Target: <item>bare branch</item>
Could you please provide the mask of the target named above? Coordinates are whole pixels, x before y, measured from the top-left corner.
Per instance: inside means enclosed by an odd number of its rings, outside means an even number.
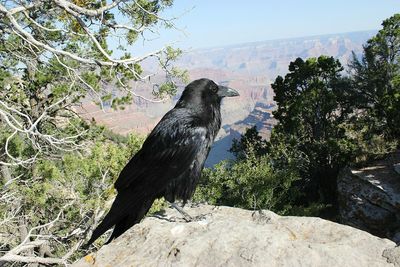
[[[49,28],[44,26],[40,24],[30,17],[28,13],[25,11],[23,11],[23,13],[28,20],[36,26],[41,29],[45,31],[52,32],[61,32],[68,33],[80,36],[82,37],[86,35],[82,34],[76,32],[68,31],[64,29],[54,28]]]
[[[127,25],[121,24],[113,24],[115,25],[111,25],[109,26],[115,29],[124,29],[136,32],[136,33],[140,33],[144,31],[147,27],[143,26],[139,27],[140,28],[135,28]]]
[[[127,85],[123,83],[119,77],[117,76],[118,83],[122,86],[122,88],[128,92],[129,93],[138,98],[140,98],[146,101],[153,103],[160,103],[165,101],[165,99],[156,100],[147,98],[147,97],[138,94],[133,90],[129,89]]]
[[[66,265],[68,264],[66,260],[64,259],[44,257],[27,256],[23,256],[12,254],[7,254],[1,257],[0,256],[0,261],[11,262],[33,263],[50,264],[57,264]]]
[[[80,148],[83,144],[76,144],[74,141],[87,132],[85,131],[80,132],[75,135],[59,138],[52,135],[41,133],[37,126],[47,115],[49,111],[67,100],[68,96],[65,96],[44,109],[38,118],[34,121],[27,115],[16,109],[9,106],[3,101],[0,100],[0,114],[9,127],[13,129],[13,133],[7,137],[4,149],[7,156],[13,162],[8,162],[0,161],[1,165],[13,166],[18,165],[27,165],[34,162],[46,143],[51,146],[59,150],[68,151],[72,151]],[[31,158],[22,160],[14,157],[12,155],[8,150],[10,141],[19,133],[25,135],[39,151]],[[38,143],[37,138],[43,142],[45,143]]]
[[[24,11],[34,8],[42,4],[41,1],[35,1],[25,6],[20,6],[13,8],[9,10],[10,14],[13,15],[18,13]]]
[[[143,56],[130,58],[121,60],[114,59],[104,51],[104,50],[93,35],[78,16],[78,14],[73,12],[66,3],[68,2],[61,0],[57,0],[61,7],[63,8],[71,14],[74,14],[74,17],[78,19],[78,21],[82,27],[87,33],[90,38],[95,44],[98,49],[109,61],[97,60],[96,59],[84,58],[72,53],[63,50],[57,49],[39,41],[32,36],[29,32],[25,31],[21,25],[17,21],[14,17],[4,6],[0,4],[0,12],[5,13],[12,25],[11,25],[20,35],[23,38],[29,43],[37,47],[40,47],[54,54],[62,55],[86,64],[106,66],[117,66],[120,64],[134,64],[142,61],[147,58],[155,55],[160,53],[166,49],[166,47],[163,48],[154,52],[149,53]]]
[[[74,11],[87,16],[92,17],[98,16],[103,14],[104,12],[112,9],[117,6],[122,2],[126,2],[123,0],[118,0],[113,2],[98,9],[87,9],[79,6],[67,1],[63,0],[54,0],[55,3],[59,6],[69,9],[74,10]]]
[[[141,16],[149,16],[174,28],[172,20],[160,17],[157,10],[153,12],[148,10],[136,1],[118,0],[103,3],[102,7],[91,9],[79,6],[72,1],[64,0],[52,0],[53,6],[39,7],[41,1],[35,1],[30,4],[24,5],[17,1],[12,4],[5,2],[0,2],[1,32],[16,37],[17,41],[13,43],[13,38],[5,42],[4,50],[9,52],[10,57],[23,65],[22,70],[28,70],[29,80],[35,80],[35,75],[30,73],[41,73],[48,75],[40,66],[50,66],[54,64],[56,69],[61,65],[67,73],[61,82],[70,81],[69,89],[66,93],[65,100],[62,99],[46,108],[48,104],[53,102],[41,98],[37,100],[35,95],[31,96],[31,92],[27,93],[27,98],[31,98],[28,106],[0,100],[0,120],[10,133],[3,155],[11,160],[0,159],[0,164],[5,166],[26,165],[34,162],[38,155],[56,150],[71,151],[84,147],[77,142],[85,132],[77,131],[76,135],[65,137],[62,133],[62,129],[58,130],[56,123],[68,121],[68,116],[56,117],[58,110],[66,111],[67,104],[87,93],[95,95],[104,113],[102,95],[105,91],[100,91],[84,76],[91,71],[98,73],[109,70],[112,81],[121,85],[122,91],[149,102],[161,102],[166,99],[157,100],[138,94],[135,89],[127,86],[124,78],[134,79],[136,83],[149,80],[154,74],[142,75],[136,65],[146,59],[152,57],[159,59],[170,51],[167,45],[155,51],[143,55],[119,59],[114,57],[106,48],[100,39],[103,35],[103,29],[125,30],[143,34],[145,30],[152,30],[152,21],[149,26],[144,22],[138,21],[139,25],[130,26],[106,18],[107,11],[111,14],[134,14],[131,12],[139,12]],[[32,156],[28,159],[19,158],[9,151],[8,146],[14,138],[21,138],[25,141],[30,142],[38,154]],[[168,70],[168,59],[160,65],[167,73],[168,82],[174,83]],[[60,41],[53,39],[54,35],[47,35],[52,32],[59,32],[65,33]],[[52,81],[38,90],[52,90]],[[47,134],[44,125],[49,125],[56,133]],[[111,81],[100,78],[100,82],[106,83]],[[86,89],[85,93],[79,91],[79,87]],[[126,15],[132,21],[134,16]],[[21,91],[25,90],[23,84]]]
[[[10,250],[4,255],[0,257],[0,261],[13,262],[35,263],[52,264],[60,264],[67,265],[69,257],[74,253],[81,244],[76,245],[60,259],[61,258],[46,258],[35,256],[26,256],[18,255],[24,251],[39,247],[44,244],[48,240],[39,238],[44,236],[42,235],[35,235],[32,233],[42,228],[47,228],[48,230],[57,222],[58,222],[65,209],[69,206],[73,204],[74,200],[73,200],[62,207],[56,217],[51,221],[45,224],[41,225],[31,228],[26,236],[19,245]],[[36,236],[39,239],[33,240],[35,241],[30,241],[31,238]]]

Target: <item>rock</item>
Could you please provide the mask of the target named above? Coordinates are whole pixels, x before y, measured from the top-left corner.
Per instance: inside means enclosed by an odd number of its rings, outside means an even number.
[[[400,151],[397,151],[384,160],[380,160],[370,163],[367,167],[359,168],[347,168],[339,175],[338,182],[338,194],[340,218],[341,222],[358,228],[379,236],[389,238],[398,242],[400,233],[400,174],[396,172],[394,168],[400,161]]]
[[[393,167],[396,173],[397,172],[399,175],[400,173],[400,163],[395,163],[397,164],[393,164]]]
[[[386,249],[384,250],[383,255],[386,259],[387,258],[388,263],[392,263],[396,266],[400,266],[400,247],[395,247],[397,248]]]
[[[165,217],[147,217],[141,223],[134,226],[123,235],[109,244],[104,246],[97,252],[87,256],[74,264],[75,267],[96,266],[228,266],[358,266],[395,266],[399,259],[393,251],[395,243],[387,239],[382,239],[360,230],[321,219],[310,217],[288,217],[280,216],[270,211],[260,211],[254,212],[235,208],[202,205],[195,207],[184,208],[193,216],[203,216],[199,220],[187,223],[179,219],[179,215],[173,210],[167,209]]]

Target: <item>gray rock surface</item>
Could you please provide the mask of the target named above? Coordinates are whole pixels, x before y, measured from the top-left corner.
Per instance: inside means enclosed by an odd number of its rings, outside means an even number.
[[[400,151],[395,152],[386,159],[369,163],[368,166],[361,168],[346,168],[338,178],[338,194],[341,222],[358,228],[379,236],[389,238],[400,243],[400,175],[395,169],[400,162]]]
[[[400,173],[400,163],[395,163],[397,164],[393,164],[393,167],[396,173],[397,172],[399,175]]]
[[[388,259],[386,260],[390,263],[392,263],[396,266],[400,266],[400,246],[397,246],[399,247],[389,249],[385,249],[383,253],[383,256]]]
[[[395,243],[387,239],[382,239],[360,230],[321,219],[309,217],[291,217],[279,216],[270,211],[254,212],[235,208],[202,205],[184,209],[193,216],[199,216],[203,215],[201,219],[189,223],[182,221],[174,210],[167,209],[166,214],[161,217],[148,217],[108,245],[104,246],[97,252],[87,256],[72,265],[76,267],[93,266],[223,266],[341,266],[398,266],[399,259],[395,247]]]

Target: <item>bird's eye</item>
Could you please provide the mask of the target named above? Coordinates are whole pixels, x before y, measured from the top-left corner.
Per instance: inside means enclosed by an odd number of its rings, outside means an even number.
[[[218,86],[214,85],[211,87],[212,92],[216,93],[218,90]]]

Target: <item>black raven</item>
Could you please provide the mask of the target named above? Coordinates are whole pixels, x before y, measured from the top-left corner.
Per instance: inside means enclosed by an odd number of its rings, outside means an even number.
[[[118,193],[109,212],[100,224],[94,231],[88,245],[109,229],[115,225],[113,232],[107,243],[119,236],[143,218],[156,198],[163,197],[172,204],[176,198],[182,199],[184,203],[193,195],[195,188],[211,146],[221,126],[220,104],[223,97],[230,97],[240,95],[234,90],[224,86],[218,85],[211,80],[203,78],[192,82],[187,85],[175,107],[167,113],[163,117],[146,139],[140,151],[138,151],[123,169],[114,185]]]

